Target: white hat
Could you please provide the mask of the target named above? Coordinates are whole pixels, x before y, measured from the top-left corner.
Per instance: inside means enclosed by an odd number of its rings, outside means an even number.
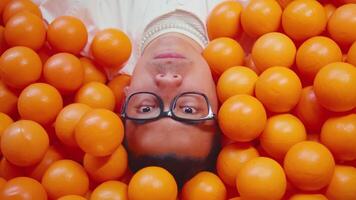
[[[161,16],[157,18],[147,25],[142,36],[139,46],[139,55],[141,55],[150,42],[151,42],[156,38],[163,34],[168,33],[174,32],[175,33],[179,33],[187,36],[195,41],[203,48],[207,45],[208,41],[206,30],[204,24],[200,21],[198,17],[191,13],[186,11],[178,9],[174,11]]]

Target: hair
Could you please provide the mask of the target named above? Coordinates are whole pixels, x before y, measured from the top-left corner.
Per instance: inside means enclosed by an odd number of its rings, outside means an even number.
[[[125,138],[124,143],[126,149],[128,153],[128,162],[130,169],[134,173],[141,169],[145,167],[152,166],[158,166],[163,168],[170,172],[174,177],[177,183],[179,188],[181,188],[185,182],[201,171],[215,171],[216,161],[219,152],[221,147],[220,140],[220,131],[218,127],[218,130],[215,134],[211,147],[211,149],[207,157],[205,158],[184,157],[173,154],[155,155],[136,155],[129,147]]]

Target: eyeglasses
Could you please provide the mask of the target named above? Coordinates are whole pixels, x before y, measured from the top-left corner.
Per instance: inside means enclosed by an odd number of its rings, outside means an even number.
[[[171,103],[168,111],[164,111],[164,104],[162,98],[156,94],[149,92],[138,92],[129,96],[125,101],[122,111],[121,116],[125,119],[133,120],[138,123],[143,123],[159,119],[163,117],[169,117],[178,121],[189,123],[196,123],[201,122],[207,120],[212,120],[216,118],[213,112],[210,104],[206,95],[202,93],[196,92],[187,92],[180,94],[175,97]]]

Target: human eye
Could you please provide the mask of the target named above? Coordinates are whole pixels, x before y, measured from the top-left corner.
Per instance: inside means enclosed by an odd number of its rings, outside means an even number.
[[[183,107],[181,104],[180,108],[183,113],[188,114],[195,114],[199,111],[198,110],[196,107],[187,105],[183,105]]]
[[[154,105],[139,105],[137,108],[137,112],[140,113],[149,113],[153,111],[155,108],[156,110],[156,106]]]

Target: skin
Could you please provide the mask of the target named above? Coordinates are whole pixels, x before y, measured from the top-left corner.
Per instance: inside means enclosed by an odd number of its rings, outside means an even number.
[[[183,35],[176,33],[167,33],[157,38],[148,45],[139,60],[133,73],[130,86],[125,89],[125,95],[128,96],[136,92],[152,92],[161,97],[164,103],[165,111],[168,110],[170,104],[175,96],[183,92],[192,91],[204,93],[208,98],[214,113],[217,114],[218,104],[214,83],[209,66],[201,55],[203,49],[193,40]],[[174,155],[178,159],[184,158],[199,159],[205,159],[211,151],[216,131],[214,121],[210,120],[197,124],[186,124],[167,117],[158,120],[142,124],[137,124],[127,119],[125,126],[126,144],[130,152],[139,156],[157,156]],[[178,53],[186,58],[165,58],[155,59],[156,56],[163,53]]]

